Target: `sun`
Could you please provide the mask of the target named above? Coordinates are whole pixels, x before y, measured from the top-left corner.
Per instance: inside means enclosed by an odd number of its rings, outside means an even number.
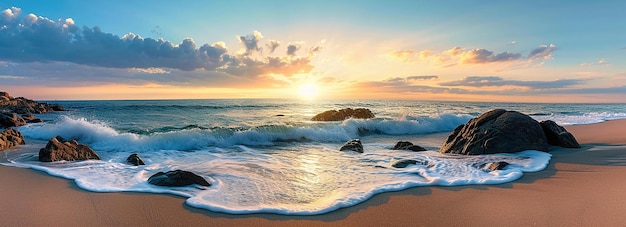
[[[318,95],[319,91],[318,87],[316,85],[312,84],[303,84],[298,88],[298,92],[301,97],[309,99],[315,98]]]

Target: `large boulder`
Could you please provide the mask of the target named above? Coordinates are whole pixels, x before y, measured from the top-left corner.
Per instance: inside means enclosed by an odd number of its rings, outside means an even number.
[[[566,130],[565,128],[550,120],[539,122],[547,138],[549,144],[563,147],[568,148],[579,148],[581,147],[573,135]]]
[[[191,172],[182,170],[172,170],[174,171],[163,172],[159,172],[153,175],[148,179],[148,183],[155,185],[162,186],[186,186],[196,184],[204,186],[210,186],[211,184],[207,182],[204,178]]]
[[[540,124],[537,121],[526,115],[515,111],[508,111],[501,109],[496,109],[485,113],[478,117],[470,120],[467,124],[458,126],[448,137],[440,149],[440,153],[449,153],[471,155],[502,153],[512,153],[527,150],[531,150],[548,151],[548,146],[547,139]]]
[[[0,127],[4,128],[13,127],[17,127],[22,126],[26,124],[26,121],[15,113],[1,113],[0,111]]]
[[[0,151],[16,146],[25,144],[25,142],[22,134],[18,130],[11,128],[9,128],[0,133]]]
[[[354,151],[359,153],[363,153],[363,146],[360,140],[358,139],[353,139],[346,142],[346,143],[341,146],[339,150],[342,151],[346,151],[346,150],[350,151]]]
[[[339,111],[335,110],[331,110],[320,113],[314,116],[311,120],[314,121],[339,121],[344,120],[350,118],[367,119],[375,117],[373,113],[368,109],[364,108],[357,108],[355,109],[347,108],[345,109],[340,109]]]
[[[65,141],[62,137],[58,136],[49,140],[46,146],[39,151],[39,161],[46,162],[60,161],[63,160],[69,161],[82,160],[86,160],[91,159],[100,160],[99,155],[89,147],[83,144],[78,144],[77,140]]]

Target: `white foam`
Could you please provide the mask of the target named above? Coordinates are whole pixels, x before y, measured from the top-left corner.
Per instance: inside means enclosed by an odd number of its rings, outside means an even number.
[[[546,167],[550,159],[550,154],[537,151],[526,151],[514,154],[472,156],[446,155],[431,151],[416,153],[412,152],[388,150],[385,144],[369,144],[365,143],[366,154],[338,151],[335,146],[327,144],[298,144],[294,146],[252,147],[240,145],[227,148],[214,148],[192,152],[170,151],[166,150],[140,153],[148,165],[144,166],[132,166],[123,163],[127,153],[110,153],[108,159],[73,162],[40,163],[27,157],[10,160],[17,166],[27,166],[58,176],[74,180],[78,186],[87,190],[99,192],[131,191],[135,192],[166,193],[188,197],[186,203],[192,206],[213,211],[237,214],[254,213],[273,213],[293,215],[311,215],[324,213],[360,203],[381,192],[402,190],[410,187],[434,185],[450,186],[474,184],[498,184],[512,181],[522,176],[523,172],[540,171]],[[153,173],[175,169],[183,169],[199,174],[213,184],[209,187],[191,186],[178,188],[149,185],[146,181]],[[510,164],[504,169],[490,172],[481,168],[482,164],[504,160]],[[390,165],[397,159],[407,159],[423,160],[423,164],[410,165],[405,168],[394,168]]]

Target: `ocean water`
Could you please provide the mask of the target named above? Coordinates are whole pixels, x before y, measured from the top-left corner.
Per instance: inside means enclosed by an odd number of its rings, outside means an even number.
[[[545,104],[438,102],[395,100],[328,100],[324,101],[280,100],[151,100],[147,101],[48,101],[63,105],[68,111],[36,115],[46,122],[26,125],[18,128],[25,136],[27,144],[1,153],[1,164],[39,170],[52,175],[74,180],[84,190],[99,192],[129,192],[166,193],[184,196],[188,205],[213,211],[237,214],[258,213],[274,213],[292,215],[310,215],[324,213],[363,202],[375,194],[414,187],[435,185],[448,186],[475,184],[498,184],[516,180],[526,172],[542,171],[547,165],[551,157],[549,153],[536,151],[480,156],[443,155],[437,152],[443,141],[454,128],[487,111],[496,108],[519,111],[539,120],[553,120],[562,125],[589,124],[609,120],[626,118],[626,104]],[[37,161],[39,149],[45,146],[47,140],[57,135],[89,145],[99,154],[102,160],[44,163]],[[150,185],[146,181],[152,174],[176,169],[191,171],[205,178],[212,186],[165,187]],[[377,117],[369,120],[354,119],[332,122],[314,122],[309,119],[324,110],[347,108],[369,108]],[[396,142],[402,140],[410,141],[429,150],[425,152],[396,151],[391,149]],[[348,140],[356,138],[363,142],[365,153],[339,151],[339,147]],[[482,164],[503,160],[511,164],[503,170],[489,171],[480,168]],[[131,153],[137,153],[146,161],[146,166],[131,166],[124,162]],[[407,158],[421,161],[406,168],[393,168],[390,163]]]

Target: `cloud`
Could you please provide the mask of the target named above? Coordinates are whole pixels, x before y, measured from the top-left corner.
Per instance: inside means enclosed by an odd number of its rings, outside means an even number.
[[[533,89],[550,89],[563,88],[582,83],[584,80],[574,79],[565,79],[550,81],[530,81],[508,80],[504,80],[503,78],[496,76],[469,76],[461,80],[445,82],[440,83],[439,85],[444,86],[461,86],[472,87],[511,86],[525,87]]]
[[[463,64],[467,65],[474,64],[484,64],[502,62],[531,62],[539,60],[543,60],[552,59],[552,53],[558,48],[553,44],[548,45],[541,45],[531,51],[527,57],[525,57],[520,53],[515,53],[507,51],[498,53],[482,48],[467,50],[461,47],[456,47],[439,52],[428,50],[423,50],[419,51],[413,50],[403,50],[391,52],[390,56],[405,62],[422,61],[430,61],[436,65],[440,65],[447,67],[459,64]],[[512,44],[516,44],[515,40]]]
[[[300,49],[300,45],[299,43],[295,43],[293,44],[289,44],[287,47],[287,55],[292,56],[294,56],[296,51],[298,51]]]
[[[262,40],[263,36],[258,30],[249,35],[235,36],[243,47],[239,54],[230,52],[225,43],[220,41],[210,44],[196,44],[192,38],[186,38],[179,43],[175,43],[162,39],[145,38],[132,32],[121,37],[102,31],[100,27],[79,27],[74,20],[70,18],[54,20],[32,14],[22,15],[21,10],[16,7],[0,11],[0,60],[24,63],[40,62],[44,63],[65,62],[83,65],[109,68],[130,69],[137,71],[142,68],[145,73],[174,70],[191,71],[199,70],[232,73],[232,75],[260,76],[264,74],[284,74],[288,76],[294,73],[306,73],[313,69],[310,60],[321,49],[321,45],[316,46],[303,56],[299,56],[295,53],[300,47],[287,50],[287,54],[283,56],[262,55]],[[280,41],[270,40],[266,45],[271,53],[279,47]]]
[[[270,53],[273,53],[276,49],[277,48],[280,46],[280,42],[276,40],[269,40],[267,44],[265,45],[270,49]]]
[[[529,60],[542,59],[552,59],[552,51],[553,53],[557,49],[555,45],[553,44],[549,44],[551,45],[541,45],[538,47],[532,50],[531,51],[528,57]]]
[[[609,65],[608,61],[607,61],[603,58],[602,58],[596,62],[587,63],[583,63],[579,65],[581,66],[587,66],[604,65]]]
[[[427,75],[423,76],[410,76],[406,78],[406,79],[410,81],[419,80],[434,80],[439,78],[438,76],[434,75]]]
[[[236,37],[244,46],[244,53],[247,55],[252,53],[253,52],[258,51],[262,51],[262,49],[258,44],[259,42],[263,37],[261,33],[257,31],[254,31],[253,34],[244,36],[238,35]]]

